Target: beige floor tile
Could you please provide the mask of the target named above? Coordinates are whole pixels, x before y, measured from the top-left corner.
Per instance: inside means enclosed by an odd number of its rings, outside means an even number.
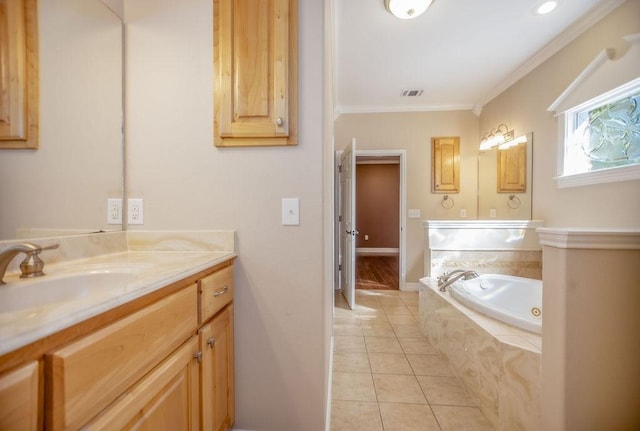
[[[377,402],[340,401],[332,401],[331,416],[331,431],[381,431],[383,430]]]
[[[404,337],[398,339],[405,354],[438,354],[437,350],[431,344],[426,337]]]
[[[413,375],[413,371],[405,355],[401,353],[368,353],[372,373],[385,374],[396,374]]]
[[[391,325],[397,337],[423,337],[419,324],[416,323],[412,324],[405,324],[407,325],[393,324]]]
[[[456,377],[434,376],[417,376],[418,381],[430,405],[468,406],[475,406],[476,404],[470,396],[461,382]]]
[[[417,324],[418,320],[413,315],[409,314],[406,315],[390,315],[389,314],[388,319],[391,324],[406,325]]]
[[[409,309],[406,305],[400,305],[384,306],[383,304],[383,309],[385,313],[389,316],[390,315],[406,315],[411,314],[410,310]]]
[[[418,319],[419,317],[419,307],[416,303],[416,305],[407,305],[407,307],[409,311],[412,315]]]
[[[371,368],[369,362],[369,358],[367,352],[333,352],[333,372],[346,372],[367,373],[371,373]]]
[[[426,400],[415,376],[403,375],[374,374],[373,377],[378,402],[392,402],[403,403],[426,404]]]
[[[440,431],[440,428],[431,409],[428,405],[419,404],[383,403],[379,403],[380,411],[384,428],[384,431]]]
[[[407,305],[418,305],[419,303],[419,298],[416,296],[401,296],[401,298],[404,304]]]
[[[388,319],[386,315],[382,314],[378,314],[374,315],[373,314],[369,315],[360,315],[359,318],[362,327],[366,327],[381,326],[379,325],[385,326],[390,324]]]
[[[398,340],[399,339],[388,337],[365,337],[366,346],[367,352],[372,353],[403,353],[402,349]]]
[[[369,326],[362,328],[362,332],[364,336],[371,337],[397,337],[393,329],[390,324],[386,325],[381,325]]]
[[[475,407],[441,406],[431,406],[434,413],[441,427],[442,431],[494,431],[490,424],[484,416],[479,408]]]
[[[419,298],[419,292],[417,291],[399,291],[399,296],[403,298],[403,299],[408,298]]]
[[[397,296],[386,296],[388,297],[383,297],[379,298],[380,304],[384,307],[400,306],[404,305],[401,298]]]
[[[334,327],[338,326],[343,327],[361,327],[361,321],[359,315],[353,315],[351,316],[334,316],[333,323]]]
[[[453,376],[452,372],[451,372],[448,361],[442,356],[435,354],[406,354],[407,358],[416,376]]]
[[[365,340],[364,337],[360,336],[334,335],[334,351],[366,352]]]
[[[363,328],[359,327],[354,327],[346,326],[348,327],[340,326],[335,326],[334,324],[334,327],[333,334],[337,336],[363,336],[364,332],[363,333]]]
[[[365,373],[352,373],[334,372],[332,378],[332,400],[365,401],[376,401],[376,395],[371,374]]]
[[[370,304],[365,304],[357,303],[354,311],[360,316],[385,314],[380,303],[376,301]]]

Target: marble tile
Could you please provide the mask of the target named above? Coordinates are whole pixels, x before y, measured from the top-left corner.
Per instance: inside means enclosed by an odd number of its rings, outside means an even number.
[[[407,358],[416,376],[453,376],[452,372],[450,369],[448,361],[442,356],[438,354],[406,354]]]
[[[467,406],[476,406],[476,402],[472,399],[462,383],[456,377],[448,376],[417,376],[418,381],[430,405],[444,405]]]
[[[368,356],[366,352],[333,352],[333,372],[371,373],[371,369]]]
[[[405,337],[401,338],[397,338],[405,354],[437,354],[438,352],[428,340],[427,338],[423,337]]]
[[[475,407],[445,406],[433,405],[432,409],[440,426],[443,431],[495,431],[495,429],[487,420],[483,415],[479,408]]]
[[[365,337],[366,346],[366,350],[370,353],[403,353],[402,349],[399,342],[396,338],[384,337]]]
[[[334,351],[351,352],[366,352],[365,338],[361,336],[350,336],[334,335]]]
[[[371,374],[367,373],[356,373],[334,372],[332,378],[332,400],[365,401],[376,401],[376,394]]]
[[[500,383],[499,392],[499,408],[500,414],[499,419],[502,430],[512,429],[517,430],[535,430],[540,429],[540,354],[506,344],[502,346]]]
[[[331,415],[331,431],[383,431],[382,423],[379,410],[378,403],[374,402],[343,401],[339,400],[332,400]]]
[[[431,409],[428,405],[418,404],[386,403],[380,403],[379,405],[383,423],[384,431],[440,431],[440,428]]]
[[[419,384],[415,376],[401,375],[373,374],[376,395],[379,402],[413,403],[418,404],[427,404],[426,400]]]
[[[413,371],[405,355],[400,353],[370,353],[368,355],[372,373],[377,374],[392,374],[413,375]]]

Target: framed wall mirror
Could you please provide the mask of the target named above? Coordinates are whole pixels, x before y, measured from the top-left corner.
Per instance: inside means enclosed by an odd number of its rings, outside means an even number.
[[[526,142],[502,150],[495,148],[487,151],[483,151],[478,154],[478,218],[485,220],[491,219],[512,220],[530,220],[532,216],[532,187],[533,133],[526,133]]]
[[[107,198],[123,198],[123,40],[122,21],[101,0],[38,0],[37,5],[39,60],[39,150],[11,149],[0,151],[0,197],[2,204],[0,220],[0,239],[28,238],[106,230],[122,230],[122,225],[107,225]]]

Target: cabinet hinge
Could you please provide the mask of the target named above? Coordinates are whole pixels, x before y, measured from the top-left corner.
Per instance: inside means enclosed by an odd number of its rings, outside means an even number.
[[[198,363],[201,363],[202,361],[202,352],[200,351],[194,354],[194,358],[196,359]]]
[[[342,266],[340,263],[338,266],[338,270],[342,270]]]
[[[342,165],[338,165],[338,172],[341,173],[342,173]]]
[[[342,217],[343,216],[339,215],[338,220],[340,223],[342,221]]]

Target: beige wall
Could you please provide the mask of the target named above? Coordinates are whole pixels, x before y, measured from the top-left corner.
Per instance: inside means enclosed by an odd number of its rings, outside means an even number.
[[[623,48],[620,37],[640,31],[640,1],[628,1],[484,107],[481,115],[480,128],[481,133],[503,122],[520,132],[534,131],[533,173],[534,177],[533,198],[533,218],[544,220],[547,226],[640,227],[640,180],[561,189],[557,189],[553,179],[557,174],[557,120],[553,113],[546,110],[588,64],[606,47]]]
[[[478,119],[471,111],[445,111],[439,112],[382,113],[368,114],[342,114],[335,120],[335,136],[336,148],[341,149],[355,136],[358,149],[407,149],[407,209],[421,209],[421,219],[406,219],[407,235],[406,265],[408,283],[416,283],[423,275],[423,220],[458,219],[460,209],[467,209],[467,218],[475,220],[477,204],[476,183],[477,171]],[[442,208],[440,204],[443,194],[431,194],[431,138],[440,136],[460,136],[460,193],[451,195],[455,201],[455,206],[449,210]]]
[[[299,146],[290,148],[262,148],[220,149],[213,146],[212,0],[134,0],[125,2],[128,52],[127,62],[127,167],[129,196],[144,198],[144,225],[138,229],[232,229],[236,231],[237,250],[235,303],[236,377],[236,428],[251,430],[322,430],[325,418],[325,372],[327,349],[324,320],[322,200],[323,138],[323,3],[312,0],[299,0]],[[282,197],[300,197],[301,226],[281,226],[281,201]]]
[[[356,184],[356,225],[360,233],[357,238],[356,247],[383,248],[399,248],[399,189],[400,185],[399,164],[356,164],[356,176],[358,180]],[[365,235],[368,235],[368,240],[365,240]]]

